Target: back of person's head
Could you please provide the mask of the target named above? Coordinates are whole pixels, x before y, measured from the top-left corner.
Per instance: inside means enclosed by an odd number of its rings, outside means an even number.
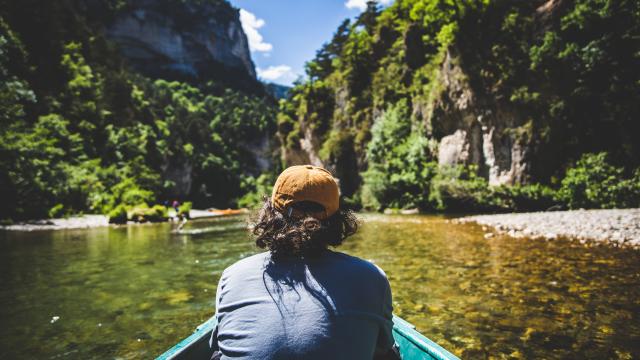
[[[358,227],[358,222],[352,211],[340,208],[339,193],[339,188],[334,178],[327,170],[309,165],[289,167],[281,173],[274,186],[271,198],[266,198],[262,207],[252,225],[252,231],[256,238],[256,245],[271,252],[274,259],[293,257],[313,257],[323,252],[327,247],[340,245],[347,237],[355,233]]]

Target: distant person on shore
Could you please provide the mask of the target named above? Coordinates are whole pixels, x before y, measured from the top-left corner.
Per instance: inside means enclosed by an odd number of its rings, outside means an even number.
[[[174,200],[172,203],[172,207],[174,208],[176,215],[177,218],[179,214],[179,212],[180,202],[178,200]]]
[[[178,218],[180,222],[177,228],[178,233],[180,231],[181,231],[188,221],[188,220],[187,216],[182,215],[184,214],[180,214],[179,213]]]
[[[328,249],[329,246],[337,246],[357,231],[358,223],[352,212],[340,208],[338,185],[330,173],[322,168],[307,165],[289,167],[277,179],[270,199],[266,199],[251,229],[258,247],[269,250],[241,260],[226,269],[221,276],[216,296],[216,303],[218,324],[211,337],[211,346],[218,349],[212,359],[399,359],[392,334],[392,302],[390,285],[383,271],[371,262]]]

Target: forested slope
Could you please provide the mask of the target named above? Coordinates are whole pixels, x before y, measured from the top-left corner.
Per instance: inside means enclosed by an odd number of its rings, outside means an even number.
[[[288,91],[278,113],[271,93],[286,95],[258,83],[235,9],[223,0],[95,0],[29,1],[0,0],[0,195],[3,201],[0,219],[37,218],[83,212],[108,212],[119,206],[160,203],[173,198],[196,201],[196,206],[228,206],[253,204],[268,190],[273,174],[281,164],[272,160],[272,146],[277,138],[284,164],[313,163],[331,168],[339,178],[347,203],[372,209],[417,207],[423,210],[470,211],[543,210],[552,207],[593,207],[640,206],[640,123],[637,115],[640,111],[640,6],[637,1],[567,0],[508,1],[504,0],[398,0],[384,10],[373,3],[355,20],[346,20],[306,66],[307,78]]]
[[[640,206],[640,171],[634,171],[640,163],[639,119],[640,103],[640,4],[636,1],[576,0],[513,1],[499,0],[399,0],[383,10],[373,2],[355,21],[346,20],[306,67],[308,79],[292,89],[290,100],[282,103],[278,119],[278,132],[284,161],[290,164],[310,162],[331,167],[340,178],[343,192],[352,202],[372,208],[401,207],[470,211],[545,209],[555,204],[564,207]]]
[[[24,1],[2,0],[0,4],[0,197],[2,201],[0,219],[37,218],[83,212],[107,213],[119,205],[153,204],[173,199],[192,200],[199,206],[232,206],[246,190],[242,185],[271,165],[270,143],[275,131],[275,102],[257,81],[237,12],[224,0],[207,0],[187,2],[176,0],[146,1],[98,0]],[[183,38],[175,44],[147,35],[165,33],[172,39]],[[206,41],[216,42],[208,48]]]

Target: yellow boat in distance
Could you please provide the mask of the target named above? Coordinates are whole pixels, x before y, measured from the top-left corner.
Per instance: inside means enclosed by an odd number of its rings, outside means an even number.
[[[215,209],[211,208],[206,210],[213,215],[219,216],[234,215],[242,214],[247,213],[250,211],[244,208],[240,209],[229,209],[231,208],[225,209]]]
[[[236,215],[247,214],[251,211],[245,208],[235,209],[223,209],[209,208],[204,210],[198,209],[191,209],[189,212],[189,219],[203,219],[217,217],[231,216]]]

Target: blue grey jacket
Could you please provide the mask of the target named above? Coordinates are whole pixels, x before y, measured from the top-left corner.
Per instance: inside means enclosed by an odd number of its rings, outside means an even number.
[[[218,285],[216,300],[218,327],[212,335],[211,342],[216,341],[224,359],[372,359],[375,353],[384,353],[393,347],[392,326],[392,301],[389,283],[383,271],[375,265],[367,261],[341,253],[328,250],[323,255],[310,259],[290,259],[273,262],[269,252],[255,255],[239,261],[224,271]]]

